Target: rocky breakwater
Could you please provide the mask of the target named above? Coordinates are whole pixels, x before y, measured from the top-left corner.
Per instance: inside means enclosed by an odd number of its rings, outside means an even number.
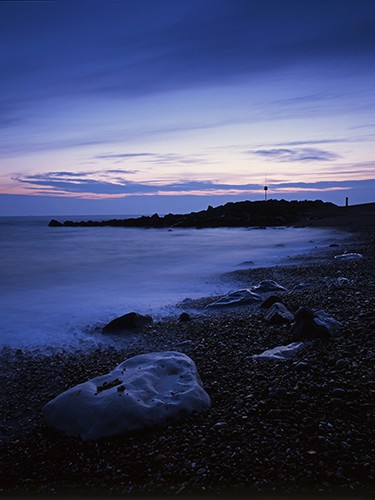
[[[253,201],[231,202],[214,208],[210,206],[205,210],[183,214],[168,214],[162,217],[157,214],[137,218],[117,219],[98,221],[73,221],[69,220],[62,222],[52,219],[49,223],[49,227],[72,227],[76,226],[85,227],[107,226],[120,227],[147,227],[162,228],[185,227],[216,227],[279,226],[303,223],[317,219],[328,214],[334,213],[339,208],[331,203],[326,203],[319,200],[313,201],[299,201],[269,200],[267,201]]]

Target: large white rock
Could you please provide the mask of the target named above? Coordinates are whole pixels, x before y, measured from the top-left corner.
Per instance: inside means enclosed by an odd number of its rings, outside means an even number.
[[[178,352],[159,352],[135,356],[125,361],[108,374],[91,379],[64,392],[44,406],[43,413],[47,425],[66,434],[93,440],[103,437],[116,435],[142,428],[158,425],[170,419],[179,419],[195,411],[199,412],[210,407],[210,398],[203,388],[194,362],[185,354]]]

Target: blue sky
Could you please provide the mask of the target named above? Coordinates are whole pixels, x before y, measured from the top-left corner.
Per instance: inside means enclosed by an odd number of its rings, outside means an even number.
[[[228,201],[262,199],[266,174],[270,197],[281,199],[322,199],[344,205],[346,195],[352,204],[374,201],[375,173],[374,143],[375,131],[375,2],[366,0],[162,0],[0,2],[0,215],[47,214],[116,214],[181,212],[201,209]]]

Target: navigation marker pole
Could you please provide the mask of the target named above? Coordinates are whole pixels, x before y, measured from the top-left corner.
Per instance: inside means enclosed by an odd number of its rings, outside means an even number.
[[[266,178],[266,174],[265,177],[265,183],[264,187],[265,201],[267,201],[267,196],[268,188]]]

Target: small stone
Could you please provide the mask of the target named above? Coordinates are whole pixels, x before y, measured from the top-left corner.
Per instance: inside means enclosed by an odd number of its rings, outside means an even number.
[[[228,426],[228,423],[224,421],[220,421],[220,422],[215,423],[213,427],[217,429],[219,428],[223,428]]]
[[[346,395],[346,391],[344,389],[340,388],[334,388],[331,394],[333,398],[344,398]]]
[[[304,362],[300,362],[295,365],[295,370],[299,372],[305,371],[309,366],[308,363]]]
[[[346,368],[350,366],[350,363],[345,359],[341,358],[336,361],[335,366],[338,369],[342,369]]]

